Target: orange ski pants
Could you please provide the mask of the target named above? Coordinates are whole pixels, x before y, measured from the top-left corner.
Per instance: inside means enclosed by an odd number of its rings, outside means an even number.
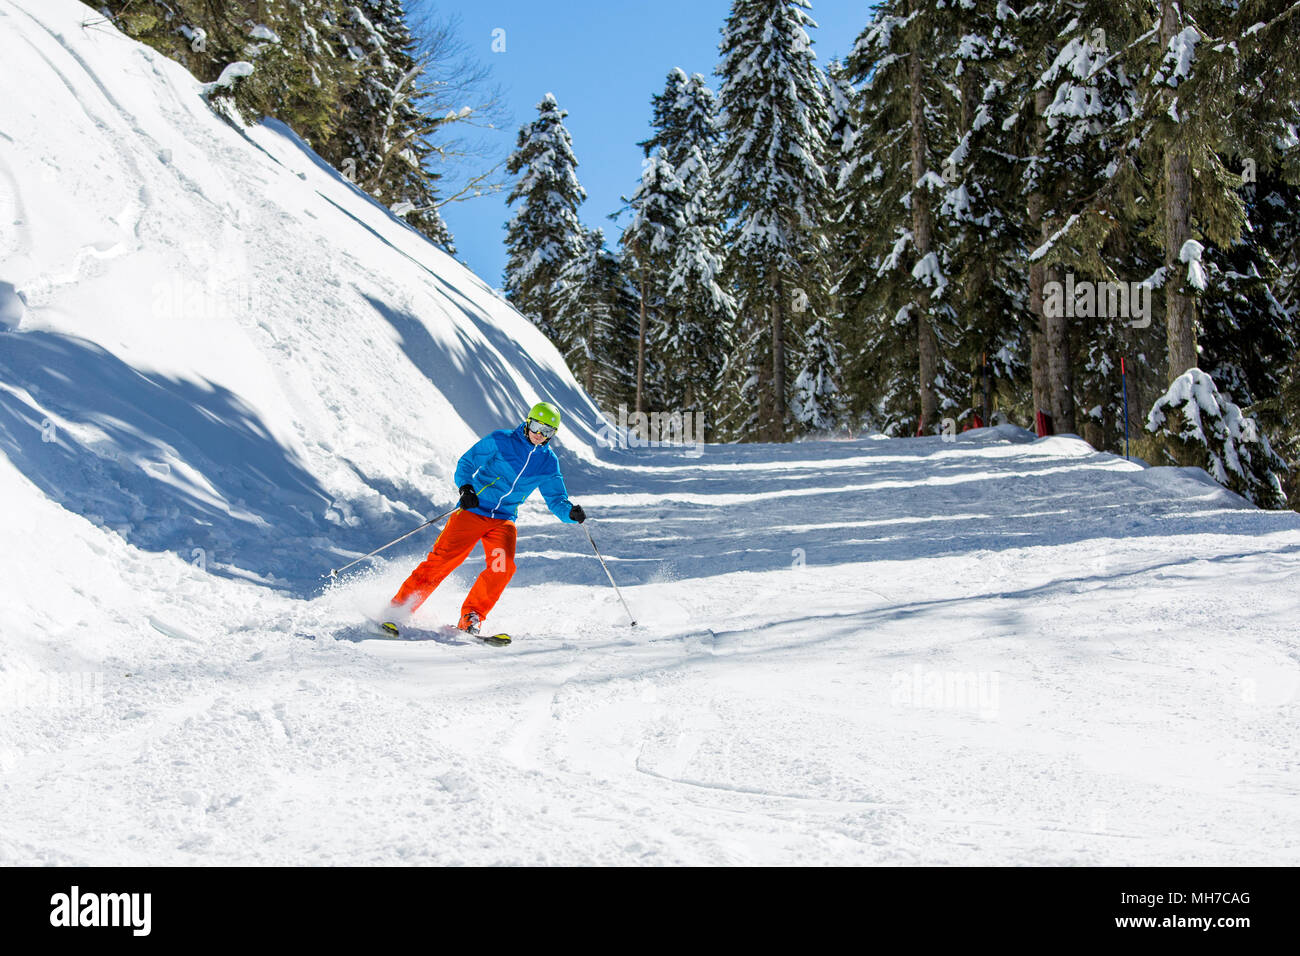
[[[417,610],[442,581],[466,559],[479,542],[483,543],[486,564],[464,601],[461,611],[462,620],[471,611],[476,611],[481,619],[485,619],[500,597],[515,571],[516,525],[510,520],[489,518],[463,510],[456,510],[450,517],[428,556],[409,576],[392,600],[392,606],[408,605],[411,611]]]

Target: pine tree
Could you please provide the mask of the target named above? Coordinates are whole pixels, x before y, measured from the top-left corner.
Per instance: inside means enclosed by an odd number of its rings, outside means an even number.
[[[947,45],[938,62],[951,100],[944,105],[954,124],[955,147],[942,160],[941,176],[947,188],[934,212],[950,273],[951,303],[957,317],[948,354],[955,377],[951,389],[959,423],[970,412],[989,425],[995,401],[1013,404],[1028,370],[1027,302],[1024,261],[1026,251],[1014,137],[1003,126],[1015,110],[1006,103],[1006,79],[1018,50],[1015,33],[1018,20],[1007,5],[956,4],[951,11],[951,29],[944,34]]]
[[[313,148],[329,140],[337,128],[345,93],[356,80],[355,64],[347,54],[343,30],[344,0],[302,0],[273,4],[249,0],[105,0],[104,8],[124,31],[184,65],[197,79],[209,83],[216,81],[227,66],[240,61],[253,64],[253,72],[230,86],[213,90],[213,99],[230,101],[242,117],[253,122],[269,115],[287,123]]]
[[[507,227],[508,256],[504,283],[509,299],[565,352],[569,347],[557,327],[557,281],[571,261],[583,252],[583,232],[576,210],[586,196],[576,177],[577,163],[570,135],[562,122],[567,113],[561,109],[550,92],[537,104],[538,118],[519,130],[516,149],[507,160],[507,172],[520,176],[507,198],[507,205],[519,204]]]
[[[951,267],[935,212],[948,187],[938,172],[955,139],[947,77],[941,73],[949,11],[913,0],[895,0],[880,4],[871,23],[860,36],[847,64],[854,82],[863,84],[860,127],[854,133],[849,161],[841,176],[841,229],[850,228],[853,217],[870,225],[852,250],[839,285],[849,325],[857,330],[848,340],[855,412],[869,416],[887,434],[908,434],[940,428],[942,415],[955,412],[962,403],[959,375],[948,357],[954,338],[956,316],[948,300],[951,290],[947,273]]]
[[[433,139],[446,118],[431,116],[422,100],[428,89],[423,77],[426,65],[419,62],[402,0],[357,0],[346,7],[344,41],[347,56],[357,63],[357,82],[345,93],[342,126],[321,153],[362,189],[392,208],[407,222],[450,253],[455,254],[453,238],[439,211],[438,182],[442,175],[431,167],[435,151]]]
[[[787,414],[789,346],[804,325],[825,314],[830,281],[826,261],[825,220],[829,196],[822,165],[829,122],[822,79],[806,28],[814,25],[802,0],[735,0],[723,31],[720,100],[724,136],[718,176],[725,212],[734,223],[728,243],[730,273],[738,289],[742,319],[738,347],[756,350],[734,366],[757,369],[758,433],[749,437],[783,441],[793,424]],[[752,376],[738,371],[731,388],[733,404]],[[755,334],[761,318],[771,333],[761,337]]]
[[[830,322],[817,317],[804,334],[800,350],[801,364],[793,385],[791,401],[791,413],[794,420],[802,425],[805,431],[817,433],[831,433],[840,423],[844,414],[844,403],[839,384],[841,374],[838,357],[838,349]]]
[[[606,246],[603,231],[597,228],[585,234],[581,253],[570,261],[557,285],[558,290],[556,322],[567,345],[564,356],[569,367],[599,407],[610,415],[621,404],[627,404],[636,386],[630,371],[635,361],[636,297],[619,260]]]
[[[1047,2],[1031,4],[1016,18],[1001,4],[982,27],[979,7],[960,11],[963,50],[977,55],[955,57],[990,79],[975,119],[975,163],[967,173],[985,181],[981,205],[994,215],[984,248],[989,263],[1014,267],[993,283],[992,294],[1008,296],[1007,313],[1019,312],[1030,329],[1031,412],[1043,412],[1057,430],[1081,428],[1086,437],[1100,448],[1122,430],[1118,357],[1129,356],[1130,398],[1136,385],[1150,393],[1143,356],[1150,354],[1153,336],[1126,317],[1075,314],[1073,300],[1062,310],[1048,308],[1061,288],[1106,283],[1159,282],[1157,246],[1149,238],[1137,176],[1118,159],[1134,136],[1127,128],[1137,112],[1138,95],[1124,57],[1142,29],[1131,8],[1109,3]],[[983,267],[977,263],[959,277],[963,288],[972,290]],[[1008,340],[994,355],[1023,355],[1023,348]],[[988,39],[995,55],[991,61],[979,55],[979,45]],[[953,258],[971,264],[970,253],[954,250]],[[1028,290],[1015,277],[1020,270],[1028,270]],[[1003,337],[1014,336],[1014,327],[1005,327]]]
[[[412,36],[403,0],[297,0],[273,3],[258,0],[107,0],[105,8],[120,28],[181,63],[203,82],[214,83],[229,65],[242,61],[252,65],[252,72],[230,84],[209,89],[208,98],[219,111],[231,111],[248,123],[270,116],[285,122],[330,164],[433,241],[454,254],[453,240],[439,212],[438,173],[432,159],[442,156],[436,141],[446,126],[466,120],[464,112],[448,117],[430,97],[442,83],[429,71],[438,66],[419,54],[420,42]],[[447,29],[433,24],[434,33]]]
[[[1136,79],[1140,103],[1123,131],[1125,148],[1115,154],[1116,182],[1131,183],[1136,204],[1120,210],[1121,219],[1146,226],[1144,234],[1162,260],[1152,283],[1163,288],[1165,360],[1157,365],[1167,383],[1177,382],[1190,368],[1228,376],[1226,383],[1209,382],[1210,388],[1246,402],[1277,387],[1281,362],[1275,358],[1258,364],[1244,358],[1238,342],[1249,335],[1264,355],[1283,353],[1294,338],[1294,320],[1276,300],[1270,285],[1282,269],[1269,236],[1269,214],[1254,203],[1254,189],[1243,188],[1245,160],[1267,177],[1277,176],[1284,189],[1298,184],[1295,127],[1300,118],[1300,67],[1294,58],[1276,55],[1294,26],[1295,6],[1274,0],[1235,6],[1210,0],[1175,3],[1162,0],[1154,9],[1138,8],[1133,29],[1144,32],[1124,49],[1127,71]],[[1168,442],[1164,450],[1186,451],[1186,443]]]
[[[682,200],[677,228],[667,236],[669,255],[667,283],[663,290],[664,304],[655,318],[651,340],[662,364],[665,404],[704,421],[706,437],[714,437],[723,359],[730,349],[730,335],[736,316],[736,303],[723,277],[724,255],[718,193],[711,174],[720,141],[715,97],[702,76],[675,69],[669,73],[663,93],[653,97],[655,136],[641,144],[648,152],[655,150],[671,164],[680,183]]]
[[[1224,393],[1258,418],[1262,430],[1272,439],[1274,450],[1289,463],[1282,480],[1288,491],[1288,507],[1300,508],[1300,286],[1297,273],[1300,255],[1300,187],[1286,181],[1277,167],[1260,169],[1246,166],[1248,182],[1243,186],[1249,227],[1240,241],[1226,250],[1209,250],[1207,266],[1211,275],[1204,305],[1205,327],[1200,343],[1203,364]]]
[[[1286,463],[1273,451],[1267,438],[1261,434],[1255,421],[1242,413],[1241,408],[1219,393],[1210,375],[1194,367],[1178,377],[1154,405],[1148,418],[1147,429],[1165,438],[1163,446],[1173,464],[1190,462],[1208,471],[1215,480],[1263,508],[1283,508],[1284,497],[1279,475]]]
[[[641,180],[629,203],[634,214],[632,221],[621,237],[628,262],[628,272],[638,292],[639,304],[636,374],[635,412],[648,411],[652,395],[662,395],[658,361],[647,353],[652,326],[658,324],[665,310],[665,295],[674,244],[683,226],[687,198],[684,187],[670,162],[658,151],[644,160]]]

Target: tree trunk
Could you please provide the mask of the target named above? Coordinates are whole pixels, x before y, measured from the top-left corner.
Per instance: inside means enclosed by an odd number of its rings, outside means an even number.
[[[1166,265],[1168,269],[1165,289],[1167,326],[1168,378],[1170,383],[1188,369],[1198,366],[1196,338],[1196,300],[1180,292],[1187,266],[1178,258],[1183,245],[1191,236],[1188,205],[1189,185],[1189,158],[1182,148],[1168,147],[1165,156],[1166,195],[1165,210]]]
[[[992,426],[992,393],[991,370],[987,360],[987,353],[981,355],[981,382],[982,386],[981,419],[985,427]]]
[[[1044,314],[1044,287],[1046,279],[1046,268],[1041,259],[1030,263],[1029,276],[1030,308],[1035,326],[1030,334],[1032,395],[1035,429],[1040,435],[1051,432],[1050,424],[1046,432],[1038,428],[1038,415],[1051,416],[1050,376]],[[1036,119],[1034,137],[1034,154],[1041,156],[1045,147],[1046,126],[1043,114],[1049,102],[1047,90],[1039,90],[1035,92]],[[1027,209],[1031,235],[1036,231],[1042,234],[1045,199],[1041,191],[1036,190],[1028,196]]]
[[[770,424],[773,414],[772,398],[773,394],[772,382],[773,364],[766,356],[761,356],[761,342],[764,332],[762,325],[768,318],[761,310],[757,310],[752,320],[754,324],[752,340],[757,354],[751,369],[755,379],[753,394],[755,405],[755,422],[752,435],[746,436],[749,440],[760,441],[770,441]]]
[[[986,294],[989,272],[987,260],[979,256],[971,266],[969,286],[964,297],[966,307],[974,318],[976,325],[986,336],[994,324],[994,318],[988,311],[989,298]],[[959,136],[964,137],[969,134],[973,125],[976,99],[980,92],[976,88],[974,71],[964,70],[960,81],[961,105]],[[986,351],[982,351],[979,357],[979,413],[982,424],[987,427],[991,424],[991,385]],[[976,400],[972,397],[972,407]]]
[[[1029,276],[1030,310],[1036,326],[1030,333],[1030,357],[1033,411],[1035,416],[1039,413],[1049,414],[1049,399],[1047,350],[1045,337],[1042,332],[1043,292],[1046,270],[1040,261],[1030,264]],[[1030,216],[1033,220],[1035,203],[1041,208],[1041,195],[1035,193],[1030,196]]]
[[[1060,266],[1050,266],[1040,273],[1039,296],[1036,313],[1042,333],[1041,347],[1047,354],[1037,360],[1045,365],[1046,383],[1045,407],[1052,419],[1052,431],[1057,432],[1075,432],[1073,386],[1073,370],[1068,321],[1065,309],[1059,316],[1047,316],[1043,307],[1042,288],[1046,283],[1063,281]],[[1051,101],[1051,91],[1045,88],[1035,91],[1036,132],[1036,154],[1041,155],[1045,146],[1046,131],[1044,115]],[[1040,238],[1045,243],[1055,231],[1056,224],[1043,216],[1044,198],[1038,194],[1037,211]]]
[[[1105,399],[1105,379],[1098,380],[1094,378],[1091,388],[1085,389],[1084,400],[1086,407],[1083,413],[1082,436],[1087,443],[1097,450],[1104,450],[1107,446],[1107,418],[1108,404]],[[1091,416],[1086,409],[1100,407],[1102,417],[1099,421]]]
[[[773,271],[772,282],[773,301],[772,305],[773,397],[773,420],[771,426],[771,441],[784,441],[786,437],[785,428],[786,407],[785,398],[785,377],[784,309],[783,290],[779,277]]]
[[[640,315],[635,404],[635,412],[640,413],[645,412],[644,401],[645,359],[647,330],[647,282],[645,265],[643,261],[640,268]],[[639,242],[637,246],[638,254],[640,247]]]
[[[599,405],[599,401],[596,397],[595,386],[595,376],[594,347],[596,331],[594,320],[589,311],[586,326],[586,340],[584,344],[584,356],[583,367],[584,387],[588,394]]]
[[[914,186],[927,171],[928,145],[925,137],[921,58],[914,50],[910,70],[911,173],[912,177],[911,204],[914,242],[918,262],[930,253],[932,225],[928,196],[924,189]],[[936,421],[938,411],[934,383],[937,371],[937,342],[930,319],[930,297],[928,289],[919,285],[916,294],[919,389],[921,416],[918,431],[922,432]]]
[[[1044,336],[1047,353],[1050,411],[1056,432],[1075,432],[1075,415],[1073,391],[1073,371],[1068,318],[1063,314],[1059,316],[1044,316]],[[1047,281],[1062,282],[1062,274],[1060,266],[1052,266],[1047,269]],[[1048,239],[1050,224],[1045,222],[1043,226],[1043,239]]]
[[[1167,333],[1168,379],[1170,383],[1187,370],[1198,366],[1196,339],[1196,300],[1181,293],[1187,266],[1178,259],[1182,248],[1191,235],[1189,212],[1189,180],[1190,162],[1186,148],[1178,136],[1164,148],[1165,194],[1165,264],[1168,270],[1165,286]],[[1178,4],[1172,0],[1161,0],[1160,39],[1165,48],[1182,27],[1182,17]],[[1162,96],[1167,108],[1176,94],[1171,91]]]

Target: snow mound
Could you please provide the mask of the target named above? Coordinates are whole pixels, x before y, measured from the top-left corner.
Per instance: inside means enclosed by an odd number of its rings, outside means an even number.
[[[17,330],[26,310],[24,300],[11,283],[0,281],[0,332]]]
[[[407,530],[455,498],[450,479],[457,455],[487,430],[514,425],[536,400],[551,400],[565,412],[565,428],[556,444],[567,466],[595,462],[601,417],[547,339],[485,283],[348,182],[283,125],[272,121],[240,129],[208,108],[201,85],[179,65],[123,36],[77,0],[19,0],[0,9],[6,44],[0,63],[0,87],[24,93],[6,98],[0,123],[0,331],[0,451],[42,494],[139,548],[206,563],[207,570],[309,593],[319,584],[314,575]]]
[[[1229,490],[1214,480],[1204,469],[1193,467],[1160,466],[1147,468],[1125,475],[1129,480],[1170,498],[1182,501],[1195,501],[1202,504],[1225,508],[1238,508],[1253,509],[1254,505],[1241,496]]]

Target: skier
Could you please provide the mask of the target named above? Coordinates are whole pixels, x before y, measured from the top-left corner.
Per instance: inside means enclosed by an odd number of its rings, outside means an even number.
[[[476,544],[483,542],[486,564],[464,601],[457,627],[475,636],[514,573],[517,507],[536,489],[540,489],[548,507],[562,522],[579,524],[587,519],[583,509],[569,500],[557,458],[548,444],[560,425],[561,415],[553,405],[543,402],[532,406],[524,423],[514,428],[493,431],[472,446],[459,460],[454,476],[460,495],[459,510],[453,512],[426,559],[410,574],[389,605],[402,618],[414,613],[444,579],[468,557]],[[381,626],[391,634],[398,634],[397,624],[390,620]]]

